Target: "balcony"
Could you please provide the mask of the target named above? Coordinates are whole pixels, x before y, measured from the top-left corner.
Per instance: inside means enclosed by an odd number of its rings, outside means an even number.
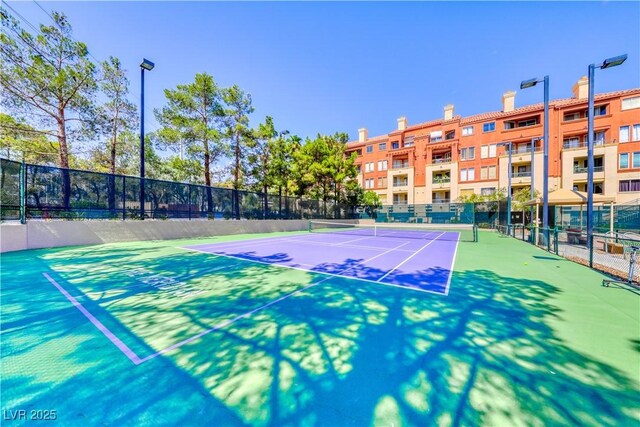
[[[408,186],[408,180],[394,180],[393,183],[393,187],[401,187]]]
[[[398,169],[409,168],[410,166],[408,161],[402,162],[393,161],[391,169]]]
[[[438,204],[446,203],[450,203],[450,199],[433,199],[433,203]]]
[[[573,174],[587,173],[588,171],[588,167],[582,167],[574,166],[573,172],[575,173]],[[604,166],[594,166],[594,173],[603,172],[604,170]]]
[[[531,177],[531,171],[526,171],[522,172],[513,172],[511,176],[513,177],[511,178],[522,178]]]
[[[434,177],[432,180],[432,187],[434,190],[441,189],[449,189],[451,180],[450,177]]]
[[[563,149],[570,149],[587,148],[589,142],[585,141],[564,141],[563,144]],[[594,146],[603,146],[607,144],[604,140],[598,140],[594,141]]]

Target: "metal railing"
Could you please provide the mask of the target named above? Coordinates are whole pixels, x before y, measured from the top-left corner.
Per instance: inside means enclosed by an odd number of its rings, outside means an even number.
[[[531,171],[526,171],[524,172],[513,172],[512,174],[512,178],[516,178],[531,177]]]
[[[433,184],[447,184],[451,182],[451,179],[449,178],[436,178],[432,179],[432,181]]]
[[[446,157],[448,158],[433,158],[432,161],[433,164],[439,164],[450,163],[452,162],[452,158]]]
[[[588,167],[580,167],[574,166],[574,173],[587,173],[588,171]],[[604,170],[604,166],[594,166],[594,172],[603,172]]]
[[[586,148],[589,142],[585,141],[564,141],[563,144],[563,149],[582,148]],[[594,142],[594,146],[601,146],[605,145],[605,141],[603,140],[597,140],[595,141]]]

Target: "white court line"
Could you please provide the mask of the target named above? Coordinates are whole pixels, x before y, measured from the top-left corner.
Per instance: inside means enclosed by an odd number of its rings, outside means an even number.
[[[45,272],[43,276],[61,292],[82,314],[120,350],[136,365],[142,363],[142,361],[137,354],[133,351],[116,336],[103,324],[95,317],[79,302],[72,296],[59,284]]]
[[[198,334],[170,346],[144,358],[139,362],[141,363],[154,358],[168,351],[178,348],[212,332],[228,326],[244,318],[247,318],[254,314],[267,308],[279,302],[289,298],[310,288],[319,285],[333,277],[329,276],[317,282],[313,283],[291,293],[285,295],[279,298],[245,313],[223,322]],[[361,263],[363,264],[394,250],[395,248],[379,254],[364,261]],[[359,266],[357,265],[344,269],[335,275],[340,275]],[[410,243],[408,242],[396,247],[398,248]]]
[[[445,295],[449,296],[448,295],[449,289],[452,278],[454,268],[454,264],[455,264],[459,241],[456,241],[456,245],[451,263],[449,271],[449,275],[445,289]]]
[[[206,254],[216,256],[233,259],[270,266],[272,266],[283,269],[291,269],[310,273],[314,273],[344,279],[348,279],[381,285],[399,288],[413,291],[422,292],[440,295],[443,295],[443,292],[434,291],[423,289],[419,289],[401,285],[385,282],[381,282],[373,280],[349,276],[346,276],[339,274],[307,269],[288,265],[255,260],[232,255],[221,254],[185,247],[175,247],[178,249]],[[406,242],[407,244],[411,242]]]
[[[440,237],[446,233],[443,232],[432,240],[430,241],[419,249],[413,254],[408,257],[385,274],[385,275],[378,279],[378,283],[379,282],[385,278],[390,274],[408,261],[414,257],[421,251],[436,241]]]

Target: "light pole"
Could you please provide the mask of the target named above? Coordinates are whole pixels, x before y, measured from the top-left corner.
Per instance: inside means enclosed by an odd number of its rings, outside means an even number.
[[[144,221],[145,211],[145,158],[144,125],[144,74],[145,70],[150,71],[154,68],[154,63],[144,58],[140,65],[141,69],[141,108],[140,131],[140,219]]]
[[[531,200],[535,199],[535,146],[536,142],[544,139],[540,137],[531,138],[531,181],[530,196]],[[534,212],[536,208],[533,204],[531,207],[531,223],[533,224],[532,231],[532,236],[535,229],[535,217]],[[545,180],[544,176],[542,180]]]
[[[588,150],[587,154],[588,158],[587,185],[587,244],[591,254],[593,252],[591,247],[593,230],[593,184],[594,162],[594,94],[595,86],[594,81],[596,68],[606,69],[620,65],[627,59],[627,54],[618,56],[604,60],[601,65],[590,64],[588,67],[588,83],[589,87],[588,94]],[[590,267],[592,267],[592,260],[590,256]]]
[[[541,80],[535,78],[527,80],[521,82],[520,88],[524,89],[535,86],[537,83],[544,82],[544,107],[543,130],[543,202],[543,234],[546,242],[548,238],[548,165],[549,143],[549,128],[548,124],[549,120],[549,76],[547,75]]]
[[[499,143],[498,142],[497,146],[506,146],[508,150],[508,175],[507,202],[507,234],[511,236],[511,211],[512,189],[511,179],[512,177],[512,141],[505,142]]]

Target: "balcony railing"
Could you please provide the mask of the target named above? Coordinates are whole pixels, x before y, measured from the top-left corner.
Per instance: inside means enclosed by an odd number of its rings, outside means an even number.
[[[531,171],[526,171],[524,172],[513,172],[512,174],[512,178],[516,178],[531,177]]]
[[[451,182],[450,178],[433,178],[432,181],[433,184],[446,184]]]
[[[408,200],[394,200],[393,203],[395,205],[406,205],[408,204]]]
[[[397,169],[406,168],[410,167],[408,162],[404,163],[393,163],[392,165],[392,169]]]
[[[574,166],[574,173],[587,173],[588,171],[588,167],[582,167]],[[603,172],[604,168],[603,166],[594,166],[594,172]]]
[[[433,158],[432,161],[433,164],[441,164],[450,163],[452,162],[452,158],[448,157],[446,158]]]
[[[450,199],[433,199],[433,203],[450,203]]]
[[[589,145],[587,141],[564,141],[563,145],[563,149],[580,148],[585,148]],[[594,142],[594,146],[601,146],[605,145],[605,141],[603,140],[597,140],[595,141]]]
[[[408,181],[394,181],[393,184],[394,187],[408,186]]]

